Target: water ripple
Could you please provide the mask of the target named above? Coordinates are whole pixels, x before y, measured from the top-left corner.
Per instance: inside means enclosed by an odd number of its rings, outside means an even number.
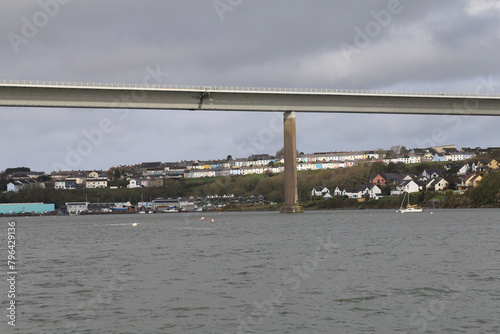
[[[499,273],[497,260],[499,233],[497,222],[500,210],[441,210],[435,215],[404,217],[389,210],[368,212],[344,211],[307,213],[303,215],[286,216],[275,213],[229,213],[218,215],[216,221],[208,226],[200,226],[198,215],[152,215],[32,218],[19,222],[20,238],[26,238],[19,251],[22,259],[18,283],[19,333],[235,333],[239,332],[271,333],[411,333],[420,331],[425,320],[426,333],[498,333]],[[329,249],[327,240],[340,246]],[[139,226],[131,228],[135,221]]]

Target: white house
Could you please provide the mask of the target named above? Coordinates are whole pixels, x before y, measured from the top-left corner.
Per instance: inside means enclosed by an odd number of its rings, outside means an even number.
[[[423,180],[427,180],[440,177],[442,175],[443,171],[439,169],[426,169],[428,170],[424,170],[419,176],[420,179]]]
[[[233,166],[236,167],[249,167],[251,164],[251,162],[246,159],[235,159],[237,160],[233,160]]]
[[[325,199],[332,198],[330,191],[327,187],[321,186],[323,187],[315,187],[312,189],[311,196],[314,197],[322,197]]]
[[[17,193],[18,192],[24,187],[22,183],[17,181],[14,181],[7,184],[7,192],[13,192]]]
[[[96,171],[93,171],[88,174],[88,178],[94,179],[105,178],[107,179],[107,174],[102,172],[100,173]]]
[[[253,161],[253,165],[256,166],[268,166],[271,162],[275,162],[275,159],[259,159],[255,161]]]
[[[77,187],[77,183],[75,179],[69,179],[65,180],[55,181],[54,188],[55,189],[67,190],[70,189],[76,189]]]
[[[64,181],[56,181],[54,184],[54,189],[66,189],[66,182]]]
[[[422,159],[422,156],[418,155],[417,155],[411,154],[413,155],[406,156],[404,159],[404,163],[407,164],[421,163]]]
[[[437,178],[434,184],[434,186],[436,191],[442,191],[447,189],[449,185],[449,182],[442,178]]]
[[[236,175],[231,173],[229,170],[217,169],[193,169],[186,172],[184,173],[184,177],[187,178],[200,178],[215,177],[225,175]],[[240,174],[244,174],[243,169],[239,169]]]
[[[163,183],[154,182],[162,179],[157,178],[152,179],[149,177],[145,178],[147,179],[129,179],[129,185],[127,185],[127,188],[132,188],[130,189],[139,188],[145,188],[155,186],[161,186]]]
[[[437,178],[429,181],[425,184],[425,190],[428,191],[441,191],[446,190],[449,185],[449,184],[445,179],[441,178]]]
[[[471,162],[464,164],[459,170],[457,173],[459,175],[467,175],[467,174],[475,172],[477,167],[475,162]]]
[[[269,172],[269,171],[273,173],[280,173],[284,172],[284,166],[280,166],[276,167],[267,167],[265,170],[265,172]]]
[[[232,168],[230,171],[230,175],[241,175],[241,169],[239,168]]]
[[[419,186],[415,181],[411,180],[406,180],[404,181],[403,181],[397,185],[396,190],[391,191],[391,195],[398,195],[404,192],[411,193],[419,192],[420,191],[420,187]]]
[[[358,186],[357,189],[348,197],[355,198],[363,198],[367,196],[372,199],[378,199],[382,194],[382,190],[376,185],[361,185],[363,186]]]
[[[129,185],[128,183],[127,188],[135,189],[136,188],[142,188],[141,180],[134,179],[130,179],[129,181]]]
[[[87,179],[86,184],[86,188],[88,189],[103,188],[107,188],[108,184],[108,180],[106,179]]]
[[[362,187],[366,187],[364,190],[366,195],[367,193],[371,199],[378,199],[380,198],[382,194],[382,190],[376,185],[369,185],[365,186]]]
[[[45,188],[45,183],[43,182],[37,182],[36,180],[30,179],[20,179],[16,180],[13,180],[7,184],[7,192],[14,192],[16,193],[24,189],[35,188]]]
[[[470,159],[476,156],[476,153],[474,151],[462,150],[461,155],[462,153],[462,160],[465,160]]]
[[[315,164],[309,163],[300,163],[298,164],[297,165],[297,169],[298,171],[307,170],[313,170],[315,166]]]
[[[341,187],[337,186],[334,191],[334,196],[345,196],[352,197],[352,193],[356,190],[352,188]],[[348,195],[350,194],[351,196]]]
[[[159,167],[157,168],[152,169],[148,169],[144,171],[143,172],[143,176],[163,176],[167,173],[165,173],[165,168],[161,168]]]

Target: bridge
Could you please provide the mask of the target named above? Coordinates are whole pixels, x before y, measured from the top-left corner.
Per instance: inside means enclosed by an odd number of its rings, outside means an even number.
[[[64,108],[136,109],[179,110],[284,112],[285,183],[285,203],[280,212],[287,213],[303,212],[298,200],[297,185],[296,152],[296,112],[335,113],[392,114],[442,115],[500,116],[500,95],[450,94],[428,93],[362,91],[358,90],[298,89],[288,89],[241,87],[226,87],[120,84],[76,83],[29,81],[0,81],[0,107]]]

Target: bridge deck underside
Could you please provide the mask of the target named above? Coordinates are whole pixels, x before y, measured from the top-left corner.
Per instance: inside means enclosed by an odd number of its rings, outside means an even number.
[[[216,91],[118,88],[90,88],[40,87],[8,86],[0,85],[0,106],[23,107],[91,108],[183,110],[206,110],[284,112],[288,111],[303,112],[398,114],[448,114],[490,116],[500,116],[500,97],[482,96],[461,97],[457,96],[408,95],[312,93]]]

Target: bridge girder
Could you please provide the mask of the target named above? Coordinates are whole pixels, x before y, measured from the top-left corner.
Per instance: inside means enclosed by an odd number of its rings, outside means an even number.
[[[296,111],[294,112],[334,113],[397,114],[499,116],[500,112],[500,96],[450,95],[402,94],[359,92],[347,93],[332,91],[318,91],[260,90],[256,89],[242,90],[228,90],[205,87],[197,88],[167,88],[83,86],[33,85],[0,84],[0,106],[7,107],[71,108],[134,109],[187,110],[208,110],[279,112]]]

